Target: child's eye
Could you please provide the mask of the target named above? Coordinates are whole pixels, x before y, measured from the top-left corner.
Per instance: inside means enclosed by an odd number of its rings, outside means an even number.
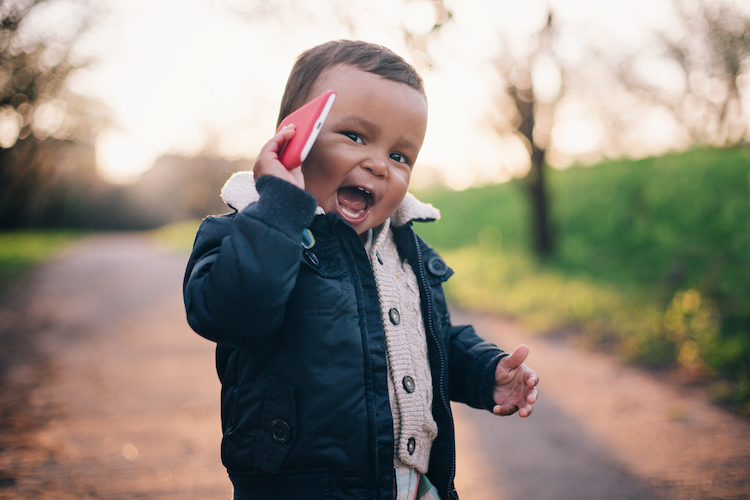
[[[359,144],[363,144],[364,143],[362,138],[359,134],[352,132],[343,132],[343,135],[347,136],[349,138],[353,141]]]
[[[409,160],[403,155],[399,153],[390,153],[390,158],[400,163],[402,163],[409,164]]]

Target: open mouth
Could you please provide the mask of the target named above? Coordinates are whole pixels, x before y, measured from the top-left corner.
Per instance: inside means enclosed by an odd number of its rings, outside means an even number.
[[[365,189],[360,187],[350,186],[352,187],[343,187],[338,189],[336,197],[336,205],[340,216],[351,225],[355,225],[361,223],[367,216],[373,205],[373,197],[371,193]]]

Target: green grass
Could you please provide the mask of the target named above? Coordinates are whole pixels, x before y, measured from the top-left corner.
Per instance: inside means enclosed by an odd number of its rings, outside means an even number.
[[[155,240],[161,245],[173,250],[180,251],[191,251],[196,234],[198,228],[201,222],[200,220],[188,220],[169,224],[151,231],[150,233]]]
[[[529,250],[528,209],[522,183],[514,182],[457,192],[439,189],[416,194],[441,209],[443,217],[437,224],[416,225],[422,237],[442,251],[457,273],[447,286],[448,293],[464,307],[477,308],[517,317],[541,332],[574,326],[592,343],[611,348],[626,359],[655,367],[674,366],[699,376],[722,378],[715,393],[718,400],[738,404],[750,415],[750,149],[737,147],[723,150],[701,149],[654,158],[612,161],[593,167],[581,167],[549,172],[550,199],[558,241],[556,256],[542,264],[533,259]]]
[[[60,230],[27,230],[25,231],[12,231],[0,232],[0,296],[6,292],[11,286],[20,282],[34,267],[64,251],[68,244],[80,237],[80,232]]]

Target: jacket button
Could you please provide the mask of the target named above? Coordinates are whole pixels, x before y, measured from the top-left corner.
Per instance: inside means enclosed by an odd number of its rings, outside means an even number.
[[[291,432],[291,430],[288,424],[282,420],[276,419],[270,424],[271,435],[274,441],[278,443],[286,443],[289,439]]]
[[[382,264],[383,266],[384,262],[381,255],[380,255],[379,251],[376,251],[376,256],[377,260],[381,266]]]
[[[408,439],[407,446],[407,450],[410,455],[413,455],[416,447],[416,443],[415,439],[412,437]]]
[[[302,233],[301,244],[305,249],[309,249],[314,246],[316,242],[313,234],[309,228],[305,228]]]
[[[389,318],[393,325],[399,325],[401,321],[400,315],[399,311],[395,308],[391,308],[389,311]]]
[[[431,258],[428,262],[427,266],[429,270],[433,275],[437,276],[441,276],[445,275],[448,270],[448,268],[444,261],[439,257],[436,256]]]
[[[404,377],[402,381],[404,389],[409,393],[413,393],[415,390],[415,383],[412,377],[408,376]]]
[[[313,251],[307,250],[303,253],[307,261],[314,267],[319,267],[319,260]]]

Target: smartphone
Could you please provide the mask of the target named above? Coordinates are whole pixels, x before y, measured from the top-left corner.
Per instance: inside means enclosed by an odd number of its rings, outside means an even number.
[[[277,132],[283,127],[293,123],[296,127],[295,135],[283,145],[279,153],[279,158],[282,164],[289,170],[299,167],[308,155],[337,96],[333,90],[319,96],[285,117],[278,127]]]

